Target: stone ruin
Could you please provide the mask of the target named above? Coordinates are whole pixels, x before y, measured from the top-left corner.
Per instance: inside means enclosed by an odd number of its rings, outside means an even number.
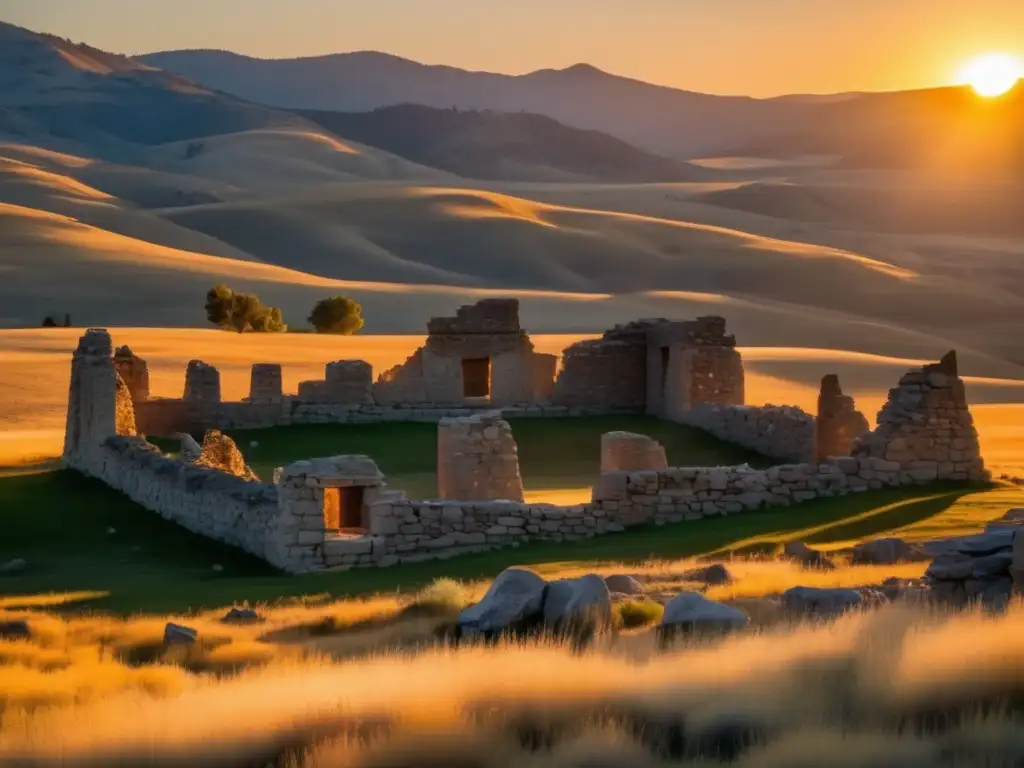
[[[453,405],[480,403],[492,406],[510,406],[534,403],[546,399],[551,390],[557,363],[556,356],[536,353],[528,335],[520,326],[518,301],[513,299],[484,299],[473,305],[460,307],[454,317],[436,317],[429,320],[427,341],[406,362],[383,373],[373,388],[374,399],[378,404],[421,403]]]
[[[328,404],[370,405],[374,404],[372,368],[369,364],[361,360],[341,360],[326,364],[324,380],[301,382],[299,386],[299,399],[307,403]]]
[[[517,445],[508,422],[501,418],[501,413],[496,411],[463,417],[445,418],[438,423],[437,444],[437,484],[439,498],[444,499],[524,501],[523,482],[520,474]]]
[[[601,473],[611,472],[666,469],[668,464],[664,447],[659,443],[646,435],[622,431],[614,431],[603,434],[601,440],[601,454],[600,469]]]
[[[398,366],[382,388],[392,393],[438,387],[440,402],[380,404],[369,365],[357,360],[328,364],[318,396],[354,401],[336,405],[309,403],[281,392],[280,365],[254,365],[249,399],[235,403],[222,403],[218,370],[200,361],[189,362],[182,399],[151,398],[145,363],[122,346],[115,354],[108,332],[92,328],[82,336],[72,358],[64,458],[67,466],[96,477],[151,510],[194,531],[245,550],[289,572],[413,562],[512,545],[532,540],[572,541],[647,523],[669,524],[878,488],[925,484],[938,480],[984,481],[988,479],[954,355],[902,376],[871,431],[833,375],[824,378],[816,418],[796,408],[743,405],[743,365],[721,317],[682,323],[650,319],[614,328],[601,339],[571,346],[557,379],[549,356],[537,356],[519,325],[515,302],[486,301],[430,323],[431,334],[413,366]],[[517,448],[507,416],[558,416],[625,412],[655,415],[688,424],[790,462],[771,467],[669,467],[664,448],[647,436],[613,431],[602,437],[599,474],[590,503],[567,506],[525,503]],[[388,487],[372,458],[343,456],[297,462],[276,471],[273,483],[259,482],[232,441],[218,430],[234,425],[411,420],[438,422],[438,500],[412,500]],[[166,455],[135,432],[148,432],[154,424],[181,435],[187,462]],[[495,409],[492,398],[537,397],[547,390],[550,401]],[[483,368],[462,365],[486,353],[489,395],[483,394]],[[594,376],[595,398],[583,406],[585,376]],[[201,448],[188,434],[205,434]]]
[[[822,378],[818,400],[815,442],[815,452],[816,460],[821,461],[829,457],[850,456],[854,443],[870,430],[868,420],[856,409],[853,397],[843,394],[838,377],[834,373]]]
[[[956,352],[949,352],[941,361],[907,373],[900,379],[897,387],[890,390],[888,399],[878,415],[876,429],[855,441],[852,451],[853,457],[880,459],[893,464],[901,472],[919,481],[952,480],[982,482],[990,479],[982,458],[979,440],[967,402],[964,382],[959,378]]]

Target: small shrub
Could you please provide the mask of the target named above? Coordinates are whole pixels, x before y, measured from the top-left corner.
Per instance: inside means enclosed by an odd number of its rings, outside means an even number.
[[[471,603],[471,592],[461,583],[451,578],[441,578],[436,580],[416,594],[410,606],[415,609],[433,614],[449,615],[457,613]]]
[[[206,298],[205,309],[208,321],[221,328],[235,330],[240,333],[247,331],[264,332],[286,332],[287,328],[279,308],[264,306],[261,300],[256,295],[236,292],[225,284],[219,284],[208,291]]]
[[[315,306],[308,320],[318,333],[323,333],[341,335],[352,335],[361,330],[364,324],[361,305],[353,299],[343,296],[334,296],[320,301]]]
[[[618,620],[617,624],[623,628],[630,629],[654,624],[661,619],[664,609],[662,605],[652,600],[635,600],[616,604],[614,612]]]
[[[42,323],[42,327],[48,328],[52,328],[57,327],[57,324],[53,317],[48,315],[43,319]]]

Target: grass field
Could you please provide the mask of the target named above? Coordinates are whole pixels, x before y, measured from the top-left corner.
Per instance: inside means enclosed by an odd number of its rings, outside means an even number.
[[[601,434],[615,430],[635,431],[658,440],[665,446],[670,466],[703,466],[730,465],[748,462],[755,466],[768,466],[773,462],[760,455],[723,442],[698,429],[643,416],[612,416],[604,417],[510,420],[518,446],[521,471],[527,491],[544,491],[590,487],[599,474]],[[433,498],[436,494],[436,425],[427,423],[386,423],[361,425],[308,425],[230,432],[256,473],[269,483],[275,468],[301,459],[346,454],[366,454],[373,458],[387,477],[390,487],[406,491],[411,498]],[[176,448],[173,442],[162,442],[165,449]]]
[[[832,547],[858,538],[893,533],[915,539],[975,531],[1013,506],[1024,505],[1024,494],[1017,487],[1001,486],[991,489],[938,488],[889,490],[814,501],[788,508],[699,521],[664,528],[644,527],[587,541],[561,544],[544,543],[432,563],[294,577],[282,575],[257,559],[189,532],[147,511],[98,482],[70,472],[53,472],[0,478],[0,563],[22,557],[29,564],[23,572],[0,576],[0,607],[38,604],[38,598],[19,598],[54,593],[53,603],[67,602],[69,607],[119,612],[183,612],[247,601],[271,601],[281,598],[327,593],[334,596],[354,596],[414,590],[441,576],[472,580],[492,577],[506,567],[519,564],[532,565],[543,573],[598,567],[603,563],[645,563],[656,560],[757,550],[797,538]]]

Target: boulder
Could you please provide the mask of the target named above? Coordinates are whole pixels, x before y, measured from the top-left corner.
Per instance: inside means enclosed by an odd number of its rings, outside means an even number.
[[[180,445],[180,451],[181,459],[187,463],[193,463],[199,459],[202,453],[202,448],[192,436],[186,433],[181,433],[177,435]]]
[[[610,592],[631,595],[640,595],[644,594],[644,587],[637,579],[632,576],[625,574],[618,574],[605,577],[604,580]]]
[[[1013,557],[1010,571],[1017,591],[1024,593],[1024,534],[1019,533],[1015,537],[1012,551]]]
[[[259,623],[265,620],[256,611],[246,608],[233,608],[220,619],[221,623],[241,625]]]
[[[463,634],[470,636],[481,634],[488,635],[515,630],[534,622],[542,617],[547,582],[532,570],[517,567],[507,569],[497,576],[480,602],[466,608],[459,615],[458,624]]]
[[[711,586],[727,584],[732,582],[732,576],[724,565],[716,563],[706,567],[687,572],[683,576],[684,580],[702,582]]]
[[[0,621],[0,640],[19,640],[31,638],[31,631],[27,622],[23,620],[12,620],[8,621]]]
[[[27,567],[27,561],[21,558],[17,558],[9,561],[0,566],[0,573],[5,574],[11,574],[23,572]]]
[[[1005,577],[1009,578],[1011,566],[1013,562],[1013,551],[1005,551],[972,559],[972,567],[971,578],[978,580],[991,580]]]
[[[606,624],[610,618],[611,594],[604,578],[594,574],[589,574],[579,578],[558,580],[549,583],[544,599],[543,612],[544,623],[550,627],[564,627],[579,621],[589,625]]]
[[[178,645],[186,645],[190,646],[196,644],[198,635],[197,630],[181,625],[169,622],[165,626],[163,638],[163,646],[168,647]]]
[[[1009,577],[981,580],[971,579],[963,583],[967,600],[979,601],[984,608],[992,610],[1003,610],[1007,605],[1013,591],[1013,581]]]
[[[742,629],[749,624],[749,616],[739,609],[709,600],[697,592],[683,592],[672,598],[666,605],[660,624],[661,628],[714,629]]]
[[[801,542],[791,542],[785,545],[784,552],[785,556],[799,563],[806,568],[813,568],[825,570],[831,570],[835,568],[835,564],[829,557]]]
[[[950,550],[956,552],[978,557],[1012,549],[1015,530],[1011,528],[1005,528],[951,540],[948,543]]]
[[[970,578],[973,572],[974,564],[974,558],[962,553],[952,552],[937,557],[929,566],[925,573],[925,578],[935,581],[960,581]]]
[[[1024,508],[1015,508],[1007,511],[1002,518],[993,522],[1014,523],[1019,523],[1024,524]]]
[[[795,587],[784,592],[781,598],[783,607],[787,613],[793,616],[834,616],[854,608],[859,607],[866,602],[861,593],[854,589],[832,588]]]
[[[851,562],[855,565],[887,565],[929,558],[924,550],[899,538],[892,537],[876,539],[859,543],[853,549]]]

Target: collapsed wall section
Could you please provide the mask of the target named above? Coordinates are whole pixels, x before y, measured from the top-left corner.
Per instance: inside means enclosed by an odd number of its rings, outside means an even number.
[[[779,460],[800,462],[813,460],[815,441],[815,418],[796,406],[698,405],[677,417],[674,421],[696,427],[722,440]]]
[[[849,456],[856,441],[871,430],[867,419],[856,409],[853,397],[843,394],[837,375],[831,374],[822,378],[818,400],[816,425],[815,456],[820,461],[830,457]]]
[[[890,390],[887,401],[878,414],[876,429],[857,440],[852,451],[852,456],[876,458],[895,463],[905,472],[922,481],[953,480],[987,481],[990,477],[984,466],[977,432],[967,403],[964,383],[959,376],[956,354],[951,351],[938,363],[926,365],[904,375],[896,387]]]

